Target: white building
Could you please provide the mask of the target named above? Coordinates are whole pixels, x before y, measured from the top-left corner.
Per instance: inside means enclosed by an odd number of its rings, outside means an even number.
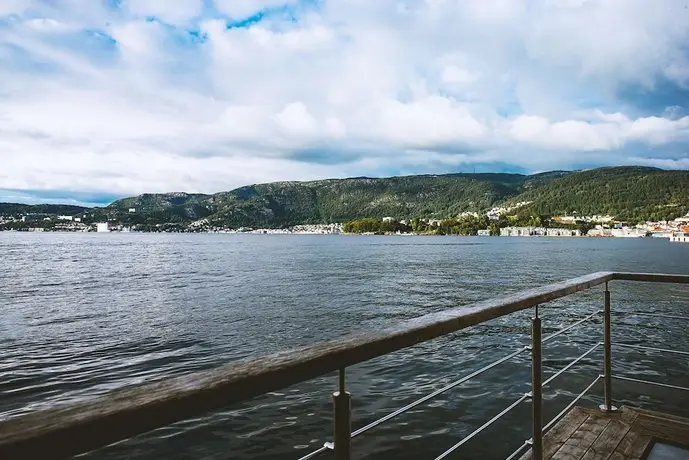
[[[546,229],[542,227],[505,227],[500,229],[500,236],[544,236],[546,233]]]
[[[577,229],[577,230],[566,229],[562,228],[548,228],[546,234],[548,236],[562,237],[581,236],[581,231]]]
[[[514,204],[516,205],[506,207],[495,207],[490,210],[486,213],[489,219],[494,220],[498,220],[501,215],[509,213],[519,208],[531,203],[531,201],[525,201]]]
[[[562,228],[527,227],[506,227],[500,229],[500,236],[547,236],[560,237],[569,236],[567,237],[576,236],[581,236],[581,231]]]
[[[128,211],[130,213],[134,213],[136,212],[136,208],[129,208]]]
[[[613,237],[636,238],[645,237],[647,232],[645,230],[633,229],[625,227],[621,228],[616,228],[611,230],[610,232]]]
[[[484,230],[478,230],[477,233],[478,236],[490,236],[490,230],[486,229],[482,229]]]
[[[74,220],[73,216],[61,215],[57,217],[58,220],[67,221],[72,221]]]
[[[689,243],[689,233],[675,233],[670,237],[670,241],[673,242],[680,242]]]
[[[383,217],[382,222],[388,222],[390,223],[395,221],[395,218],[391,217]]]
[[[107,222],[103,223],[98,223],[96,224],[96,228],[97,232],[108,232],[110,231],[109,226]]]

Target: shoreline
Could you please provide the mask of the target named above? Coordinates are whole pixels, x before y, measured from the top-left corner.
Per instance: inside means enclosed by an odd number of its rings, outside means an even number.
[[[669,240],[669,237],[637,236],[607,236],[597,235],[593,236],[587,235],[528,235],[512,236],[490,235],[458,235],[450,234],[442,235],[430,233],[388,233],[384,234],[366,233],[347,233],[343,232],[337,233],[303,232],[276,231],[272,230],[247,232],[229,231],[184,232],[166,231],[153,232],[143,231],[117,231],[101,232],[91,231],[87,232],[81,231],[49,230],[50,231],[22,230],[0,230],[0,233],[21,233],[34,234],[32,233],[79,234],[85,233],[92,234],[211,234],[234,235],[279,236],[335,236],[352,237],[375,236],[416,237],[458,237],[519,239],[523,238],[554,239],[588,239],[592,238],[599,239],[656,239],[660,240],[665,239]]]

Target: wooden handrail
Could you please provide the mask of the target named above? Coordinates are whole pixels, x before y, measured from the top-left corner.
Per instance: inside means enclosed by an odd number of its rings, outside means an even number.
[[[613,272],[613,280],[648,282],[664,283],[689,284],[689,275],[673,274],[640,273],[624,272]]]
[[[351,335],[314,345],[235,362],[212,370],[198,372],[149,384],[114,391],[87,402],[43,410],[19,416],[0,422],[0,458],[66,458],[89,451],[165,426],[262,395],[301,382],[509,314],[557,299],[616,279],[637,281],[689,283],[689,275],[677,275],[599,272],[561,282],[527,290],[502,298],[491,299],[422,316],[378,332]]]

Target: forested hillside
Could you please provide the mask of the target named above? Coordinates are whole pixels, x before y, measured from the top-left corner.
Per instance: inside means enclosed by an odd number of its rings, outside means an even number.
[[[521,211],[545,215],[611,215],[621,220],[660,220],[685,215],[689,210],[689,171],[671,171],[641,167],[611,167],[575,172],[540,185],[509,200],[509,202],[534,201]]]
[[[233,228],[244,227],[285,227],[298,224],[343,222],[365,218],[395,217],[399,219],[426,218],[442,219],[455,217],[464,211],[483,212],[493,207],[527,201],[532,203],[516,211],[522,216],[585,215],[611,215],[621,220],[658,220],[672,218],[689,213],[689,171],[672,171],[641,167],[609,167],[575,172],[555,171],[527,176],[516,174],[466,174],[424,175],[381,178],[363,178],[335,179],[305,182],[280,182],[247,186],[211,195],[182,193],[146,194],[119,200],[104,208],[82,208],[77,206],[0,204],[0,215],[31,213],[76,214],[88,212],[90,221],[105,220],[116,221],[124,225],[139,225],[145,228],[165,223],[185,226],[192,222],[206,219],[209,225]]]
[[[164,194],[139,196],[118,201],[107,207],[124,219],[136,219],[126,213],[130,207],[141,211],[143,220],[154,215],[157,220],[163,216],[170,221],[181,221],[208,218],[213,224],[230,226],[279,227],[305,223],[341,222],[361,217],[413,217],[417,216],[441,218],[456,215],[462,212],[487,209],[509,198],[553,179],[549,176],[526,176],[515,174],[449,174],[394,177],[388,178],[358,178],[325,180],[308,182],[281,182],[248,186],[211,195]]]
[[[71,205],[53,204],[41,204],[33,205],[17,203],[0,203],[0,215],[9,216],[17,215],[34,214],[67,215],[71,215],[81,213],[89,209],[85,207]]]

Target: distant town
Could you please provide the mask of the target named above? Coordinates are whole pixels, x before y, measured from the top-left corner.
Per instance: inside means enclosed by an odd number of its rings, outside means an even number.
[[[630,225],[609,215],[594,215],[588,216],[568,215],[547,217],[541,216],[518,217],[516,211],[530,202],[520,202],[508,207],[495,207],[485,213],[465,212],[448,219],[417,218],[407,219],[390,216],[381,218],[367,218],[344,223],[310,224],[297,225],[285,228],[253,228],[249,227],[231,228],[214,226],[206,219],[201,219],[182,226],[178,224],[159,224],[152,226],[127,225],[116,221],[95,221],[96,216],[87,212],[77,215],[63,215],[39,213],[29,213],[18,215],[0,215],[0,231],[51,232],[96,232],[100,233],[121,232],[213,233],[272,234],[356,234],[413,235],[460,235],[526,237],[611,237],[634,238],[644,237],[667,238],[673,241],[689,242],[689,214],[672,220],[650,221]],[[137,208],[129,208],[129,214],[137,214]]]

